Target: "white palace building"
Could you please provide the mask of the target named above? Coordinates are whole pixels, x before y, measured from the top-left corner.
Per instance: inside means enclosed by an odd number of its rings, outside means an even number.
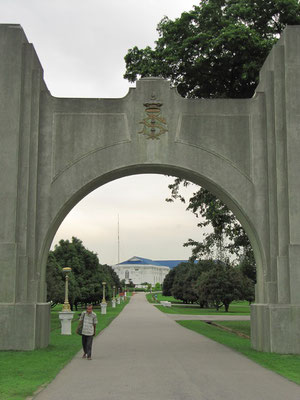
[[[158,260],[154,261],[150,259],[143,258],[134,256],[128,260],[120,263],[113,266],[114,271],[118,274],[120,280],[125,279],[126,284],[131,281],[138,286],[147,282],[148,283],[154,285],[158,282],[161,284],[163,283],[165,277],[171,269],[177,265],[182,262],[186,262],[188,260]]]

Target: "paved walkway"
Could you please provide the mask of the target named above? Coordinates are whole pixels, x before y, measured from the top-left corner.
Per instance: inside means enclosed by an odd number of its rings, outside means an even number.
[[[81,352],[62,370],[49,386],[36,396],[35,400],[179,400],[300,400],[300,387],[276,374],[261,367],[235,352],[200,335],[181,326],[147,302],[143,293],[134,296],[119,316],[94,340],[93,361],[81,359]]]

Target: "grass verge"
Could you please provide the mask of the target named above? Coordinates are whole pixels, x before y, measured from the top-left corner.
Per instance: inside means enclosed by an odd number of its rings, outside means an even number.
[[[185,304],[171,296],[164,296],[160,293],[156,294],[150,293],[146,295],[147,300],[151,303],[157,303],[161,301],[168,301],[172,303],[172,307],[156,306],[159,310],[165,313],[173,314],[206,315],[250,315],[250,307],[248,302],[244,301],[236,301],[231,303],[229,308],[229,312],[225,312],[224,306],[217,311],[212,308],[202,308],[197,304]],[[155,295],[157,296],[157,302],[155,299]]]
[[[0,400],[23,400],[32,395],[41,386],[49,383],[58,373],[74,356],[81,348],[81,337],[76,335],[75,331],[78,324],[78,319],[81,311],[75,312],[72,324],[72,335],[68,336],[60,334],[60,322],[58,316],[58,310],[51,311],[51,326],[50,343],[47,348],[30,351],[0,351]],[[107,306],[107,315],[101,315],[100,309],[94,308],[98,318],[96,333],[97,334],[109,325],[112,321],[122,310],[129,300],[114,308]]]
[[[173,314],[196,315],[250,315],[250,309],[248,305],[243,306],[235,305],[237,306],[232,305],[229,312],[225,312],[223,308],[218,311],[214,309],[210,309],[197,307],[185,306],[184,305],[180,306],[176,305],[171,307],[167,307],[156,305],[159,310],[165,313]]]
[[[250,321],[217,321],[217,324],[233,330],[234,331],[242,333],[249,336],[249,338],[251,334]]]
[[[264,367],[273,371],[298,384],[300,384],[300,355],[284,355],[272,353],[259,352],[251,348],[250,341],[249,339],[241,338],[232,333],[224,331],[201,321],[175,321],[182,326],[192,330],[228,347],[229,347],[237,351]],[[226,324],[233,329],[233,325]]]
[[[148,301],[148,302],[152,303],[156,303],[162,301],[170,301],[171,303],[182,304],[183,304],[182,301],[178,300],[171,296],[164,296],[160,293],[148,293],[147,295],[146,293],[146,297]],[[157,300],[156,300],[154,296],[157,296]]]

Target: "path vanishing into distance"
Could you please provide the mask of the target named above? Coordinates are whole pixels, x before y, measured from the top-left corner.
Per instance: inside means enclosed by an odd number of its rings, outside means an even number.
[[[136,294],[116,319],[99,335],[94,339],[93,350],[93,359],[89,361],[81,358],[82,352],[78,353],[47,387],[33,398],[36,400],[194,400],[300,400],[300,386],[258,365],[245,357],[226,347],[181,326],[168,316],[146,301],[144,294]]]

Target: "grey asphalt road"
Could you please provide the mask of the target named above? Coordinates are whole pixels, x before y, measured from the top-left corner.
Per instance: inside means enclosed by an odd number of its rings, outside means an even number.
[[[75,357],[57,376],[47,387],[36,396],[34,400],[176,400],[300,400],[300,386],[289,381],[274,373],[259,366],[241,355],[194,332],[182,327],[166,315],[158,310],[146,301],[144,294],[136,294],[119,316],[94,340],[92,361],[82,359],[79,352]]]

